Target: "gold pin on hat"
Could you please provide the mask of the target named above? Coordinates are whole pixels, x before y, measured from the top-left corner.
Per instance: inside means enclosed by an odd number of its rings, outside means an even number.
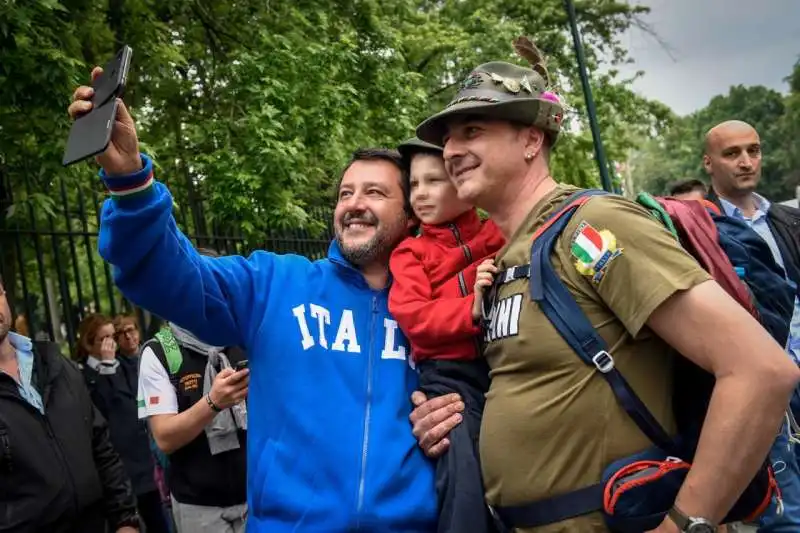
[[[501,76],[493,72],[492,72],[490,73],[489,74],[491,79],[496,83],[503,83],[505,79]]]
[[[509,91],[515,94],[519,93],[520,89],[520,83],[513,79],[507,78],[503,81],[504,87]]]

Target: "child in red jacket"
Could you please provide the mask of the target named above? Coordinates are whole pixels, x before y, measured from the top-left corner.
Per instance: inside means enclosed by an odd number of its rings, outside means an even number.
[[[419,236],[406,238],[393,252],[390,263],[393,280],[389,295],[389,309],[410,342],[412,354],[420,375],[420,388],[429,398],[455,392],[460,394],[465,404],[464,421],[449,434],[450,448],[437,462],[437,489],[440,507],[439,533],[481,533],[493,531],[494,527],[485,503],[477,447],[484,396],[489,386],[488,367],[482,356],[480,318],[480,297],[476,298],[474,288],[480,295],[496,270],[491,262],[482,263],[493,256],[504,244],[502,234],[492,221],[482,222],[475,208],[459,200],[445,169],[441,148],[413,138],[399,146],[406,163],[411,207],[421,223]],[[482,273],[478,281],[479,264]]]

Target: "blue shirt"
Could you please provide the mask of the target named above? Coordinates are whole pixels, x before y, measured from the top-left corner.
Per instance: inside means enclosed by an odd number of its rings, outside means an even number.
[[[15,348],[19,370],[19,383],[18,387],[20,395],[29,403],[44,415],[44,408],[42,398],[40,394],[32,384],[33,364],[34,360],[33,355],[33,348],[32,341],[28,338],[12,332],[8,332],[8,337],[12,346]],[[12,376],[16,380],[16,376]]]
[[[720,198],[721,204],[727,216],[740,219],[747,223],[768,245],[776,262],[784,269],[785,264],[776,239],[767,222],[767,214],[771,205],[769,201],[755,192],[753,196],[756,202],[756,211],[751,218],[745,217],[741,209],[724,199]],[[792,356],[796,363],[800,364],[800,299],[796,298],[794,311],[790,326],[789,337],[787,341],[787,351]]]

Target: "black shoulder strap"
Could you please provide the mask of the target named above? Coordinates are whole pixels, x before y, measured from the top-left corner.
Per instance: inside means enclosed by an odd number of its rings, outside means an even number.
[[[172,373],[167,362],[166,353],[162,345],[157,339],[153,338],[146,343],[143,348],[150,348],[153,352],[160,363],[169,375],[170,382],[177,392],[178,378],[177,373]]]

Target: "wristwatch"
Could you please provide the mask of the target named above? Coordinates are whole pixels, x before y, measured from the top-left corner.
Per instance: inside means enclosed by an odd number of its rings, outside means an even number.
[[[682,533],[717,533],[717,526],[710,521],[704,518],[687,516],[674,505],[670,510],[668,514],[670,518],[678,527]]]

